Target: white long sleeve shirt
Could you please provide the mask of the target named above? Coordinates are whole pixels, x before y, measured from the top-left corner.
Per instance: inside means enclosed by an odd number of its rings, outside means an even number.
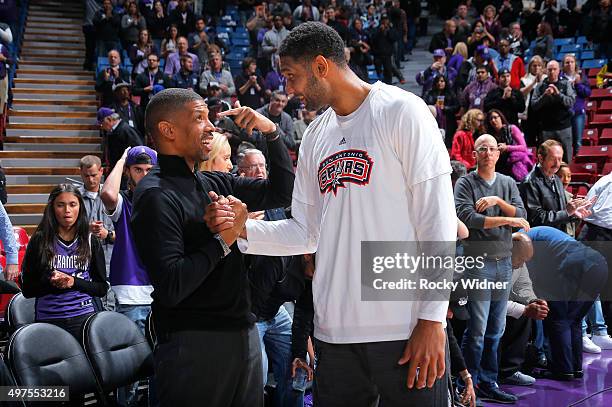
[[[347,116],[339,116],[330,108],[309,125],[302,142],[292,201],[292,219],[272,222],[247,221],[247,241],[240,242],[241,250],[249,254],[284,256],[316,252],[316,269],[313,285],[315,312],[315,337],[328,343],[359,343],[408,339],[418,319],[445,322],[448,301],[361,301],[361,241],[455,241],[457,227],[450,175],[451,170],[449,156],[439,136],[436,122],[424,102],[416,96],[393,86],[376,83],[358,109]]]

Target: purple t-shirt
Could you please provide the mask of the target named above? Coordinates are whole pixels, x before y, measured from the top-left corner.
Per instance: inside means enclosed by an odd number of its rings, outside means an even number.
[[[95,312],[91,295],[73,289],[54,294],[48,294],[37,298],[35,307],[37,320],[44,320],[75,317]],[[77,250],[79,246],[79,242],[78,238],[68,245],[61,241],[56,237],[54,245],[55,251],[55,255],[53,259],[53,268],[74,277],[86,280],[91,281],[90,270],[90,264],[79,265],[77,259]]]

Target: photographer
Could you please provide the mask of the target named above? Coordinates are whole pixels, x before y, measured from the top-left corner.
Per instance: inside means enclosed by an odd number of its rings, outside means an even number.
[[[243,60],[242,66],[243,71],[237,75],[234,81],[237,91],[237,96],[242,106],[247,106],[256,109],[260,108],[264,103],[265,89],[264,79],[261,76],[257,75],[257,64],[255,58],[248,57]]]

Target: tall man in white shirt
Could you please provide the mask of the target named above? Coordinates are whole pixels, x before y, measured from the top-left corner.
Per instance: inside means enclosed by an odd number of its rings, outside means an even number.
[[[249,221],[243,234],[244,253],[281,256],[316,252],[316,273],[313,283],[317,364],[314,388],[315,403],[324,406],[344,406],[348,401],[357,406],[376,405],[378,398],[385,406],[416,405],[440,406],[448,404],[445,369],[445,342],[444,323],[448,301],[361,301],[361,241],[454,242],[456,234],[456,221],[450,176],[451,170],[448,154],[438,134],[437,124],[420,98],[398,88],[379,83],[371,85],[362,81],[350,70],[344,59],[342,39],[331,27],[311,22],[300,25],[291,32],[279,49],[283,74],[287,79],[287,91],[304,98],[307,110],[317,110],[324,106],[330,107],[309,125],[302,141],[292,201],[292,219],[272,222]],[[220,114],[235,115],[236,124],[251,131],[256,119],[247,110],[235,109]]]

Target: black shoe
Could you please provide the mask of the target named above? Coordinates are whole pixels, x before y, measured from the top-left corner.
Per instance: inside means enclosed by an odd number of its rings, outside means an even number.
[[[583,370],[577,370],[579,371],[574,371],[573,374],[574,378],[578,379],[582,379],[584,377],[584,373]]]
[[[483,401],[487,401],[504,404],[514,404],[518,399],[518,397],[512,394],[503,391],[497,386],[495,386],[490,388],[476,387],[475,391],[477,396]]]
[[[547,370],[540,372],[538,376],[540,378],[559,381],[570,381],[574,379],[574,373],[562,373],[554,372]]]

